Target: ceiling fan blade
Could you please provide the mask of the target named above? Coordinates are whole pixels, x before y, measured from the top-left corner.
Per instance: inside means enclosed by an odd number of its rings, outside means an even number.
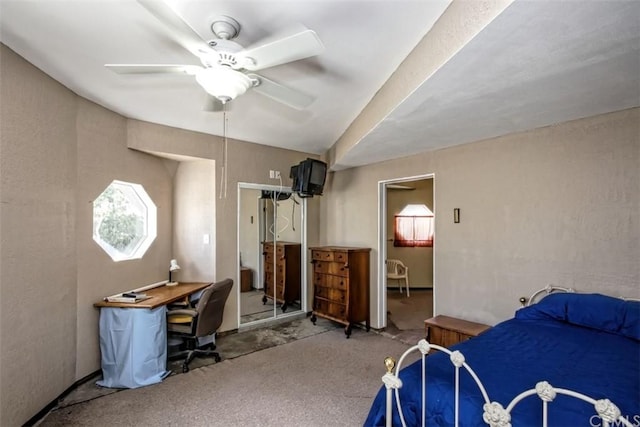
[[[205,99],[205,104],[203,107],[203,111],[216,112],[229,111],[231,106],[231,102],[223,103],[217,98],[213,96],[207,94],[206,101]]]
[[[248,76],[259,81],[258,85],[253,87],[254,90],[274,100],[298,110],[302,110],[309,106],[315,99],[315,98],[311,96],[290,88],[285,87],[280,84],[261,76],[254,74],[249,74]]]
[[[169,73],[174,74],[183,74],[194,75],[204,67],[192,65],[155,64],[105,64],[105,67],[119,74],[165,74]]]
[[[317,55],[324,51],[324,46],[315,32],[304,27],[300,26],[298,30],[288,35],[265,39],[258,44],[239,53],[238,56],[246,58],[244,69],[252,71],[263,69]]]
[[[146,9],[167,27],[172,30],[172,35],[179,43],[193,54],[199,56],[200,53],[209,51],[209,46],[190,25],[183,20],[165,1],[153,0],[137,0],[139,4]]]

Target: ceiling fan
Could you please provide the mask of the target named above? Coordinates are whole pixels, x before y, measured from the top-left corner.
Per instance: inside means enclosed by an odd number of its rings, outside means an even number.
[[[211,28],[216,38],[209,41],[204,40],[168,5],[163,1],[151,0],[137,0],[140,4],[170,29],[174,38],[184,47],[200,59],[202,65],[148,64],[104,64],[108,69],[121,74],[150,74],[165,73],[184,74],[194,76],[196,80],[208,94],[208,99],[204,109],[210,111],[223,111],[227,103],[251,89],[295,109],[304,109],[314,101],[314,97],[282,85],[252,72],[317,55],[323,51],[324,46],[314,31],[301,26],[279,38],[267,38],[246,49],[232,40],[240,33],[240,24],[233,18],[226,16],[214,18]]]

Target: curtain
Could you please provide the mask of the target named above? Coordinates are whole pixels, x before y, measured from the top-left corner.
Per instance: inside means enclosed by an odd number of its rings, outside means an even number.
[[[395,215],[394,244],[395,247],[432,247],[434,238],[434,216],[409,216]]]

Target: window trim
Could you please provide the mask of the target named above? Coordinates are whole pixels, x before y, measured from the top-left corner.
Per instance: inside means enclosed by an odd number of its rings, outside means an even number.
[[[93,226],[92,238],[112,259],[115,262],[130,260],[141,259],[155,240],[157,236],[157,207],[144,188],[141,184],[134,183],[118,180],[113,180],[100,194],[93,202],[92,220]],[[115,248],[101,237],[99,233],[100,225],[105,218],[100,218],[100,221],[96,221],[96,203],[105,192],[112,186],[127,187],[124,190],[120,188],[118,190],[124,193],[125,197],[133,195],[139,199],[144,211],[144,227],[143,236],[127,254]]]

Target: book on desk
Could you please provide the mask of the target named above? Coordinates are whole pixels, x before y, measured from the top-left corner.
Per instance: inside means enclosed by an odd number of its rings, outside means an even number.
[[[127,292],[119,295],[111,296],[105,298],[105,301],[109,302],[132,303],[136,303],[150,298],[152,298],[144,293],[138,292]]]

